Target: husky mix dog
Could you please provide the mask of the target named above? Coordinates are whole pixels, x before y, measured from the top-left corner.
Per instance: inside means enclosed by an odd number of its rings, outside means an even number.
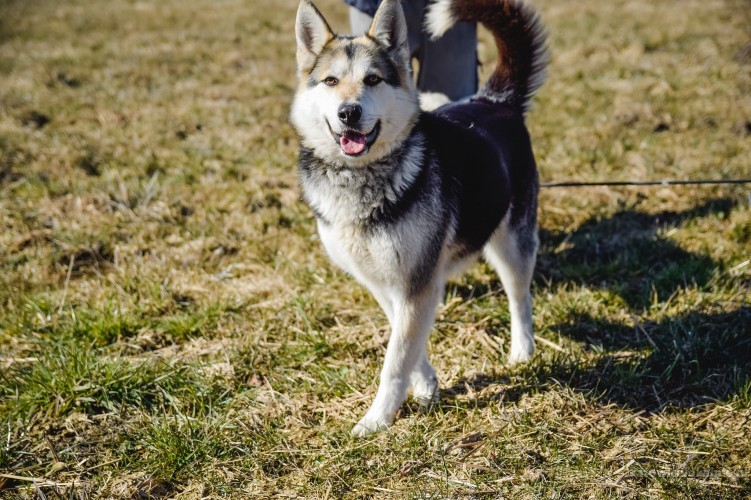
[[[399,0],[383,0],[367,33],[360,36],[336,36],[312,2],[301,0],[296,19],[298,87],[290,117],[301,138],[299,169],[303,196],[316,216],[319,235],[330,258],[370,290],[387,316],[392,329],[375,401],[353,430],[356,435],[370,434],[392,423],[411,386],[415,398],[428,405],[438,398],[437,377],[426,355],[427,338],[447,279],[469,265],[481,252],[498,273],[509,300],[511,319],[511,344],[509,362],[528,361],[534,350],[530,286],[538,244],[536,220],[538,177],[524,117],[531,96],[544,81],[546,57],[545,36],[536,12],[519,0],[439,0],[431,5],[424,21],[432,36],[438,37],[459,21],[481,22],[493,33],[499,54],[496,68],[483,89],[466,101],[446,104],[433,112],[422,112],[411,72],[405,20]]]

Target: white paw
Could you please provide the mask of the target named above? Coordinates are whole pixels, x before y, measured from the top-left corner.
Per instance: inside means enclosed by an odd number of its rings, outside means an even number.
[[[511,365],[517,364],[529,361],[532,357],[534,352],[534,343],[530,343],[520,347],[512,344],[511,350],[509,355],[508,362]]]
[[[420,394],[414,393],[413,395],[414,399],[418,402],[420,409],[425,410],[429,410],[434,407],[440,403],[440,393],[437,387],[433,393]]]
[[[366,415],[355,425],[351,432],[353,436],[363,437],[383,430],[389,427],[390,423],[385,419],[375,419]]]
[[[429,409],[440,402],[440,392],[439,390],[436,376],[433,374],[432,376],[414,383],[413,388],[413,397],[419,404],[422,409]]]

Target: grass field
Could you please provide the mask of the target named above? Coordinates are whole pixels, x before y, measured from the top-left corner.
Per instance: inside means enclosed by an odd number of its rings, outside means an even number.
[[[295,83],[293,27],[296,3],[269,0],[107,1],[0,0],[0,497],[56,498],[281,496],[330,497],[739,497],[751,495],[751,206],[749,186],[544,190],[540,201],[541,247],[533,290],[538,353],[530,364],[511,368],[505,363],[509,323],[507,302],[496,275],[483,263],[449,287],[431,338],[430,351],[443,388],[441,405],[427,414],[409,401],[392,429],[360,440],[348,433],[372,400],[388,334],[386,319],[367,292],[329,263],[316,237],[313,216],[299,198],[296,171],[297,139],[286,118]],[[527,117],[543,181],[751,177],[751,4],[746,0],[629,0],[622,2],[533,0],[549,30],[552,59],[548,80]],[[346,10],[339,0],[321,0],[319,5],[337,29],[346,29]],[[494,51],[483,33],[479,58],[489,64]]]

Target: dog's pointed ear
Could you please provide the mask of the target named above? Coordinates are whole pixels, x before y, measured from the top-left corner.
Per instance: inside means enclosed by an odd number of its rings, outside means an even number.
[[[369,36],[377,40],[388,48],[390,52],[403,59],[407,59],[409,54],[407,26],[404,14],[399,0],[383,0],[375,15],[368,32]]]
[[[300,0],[296,18],[297,60],[298,70],[302,71],[310,69],[323,48],[334,36],[328,24],[316,7],[308,0]]]

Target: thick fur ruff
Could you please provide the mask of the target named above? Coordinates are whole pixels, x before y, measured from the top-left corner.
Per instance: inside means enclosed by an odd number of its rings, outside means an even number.
[[[499,43],[499,65],[484,88],[468,102],[446,104],[430,113],[419,111],[417,93],[410,75],[405,21],[398,0],[383,0],[368,34],[360,37],[336,36],[311,2],[301,1],[296,24],[299,86],[290,116],[301,137],[299,170],[303,196],[316,216],[320,237],[331,259],[370,290],[384,310],[392,328],[378,391],[369,411],[352,431],[361,436],[391,424],[410,387],[415,398],[427,404],[438,398],[437,377],[427,358],[426,341],[447,279],[483,254],[498,272],[508,297],[511,315],[511,363],[530,359],[534,349],[530,285],[538,243],[536,230],[537,172],[523,113],[544,75],[544,37],[536,13],[519,1],[437,1],[427,18],[428,26],[437,36],[459,20],[484,21]]]

